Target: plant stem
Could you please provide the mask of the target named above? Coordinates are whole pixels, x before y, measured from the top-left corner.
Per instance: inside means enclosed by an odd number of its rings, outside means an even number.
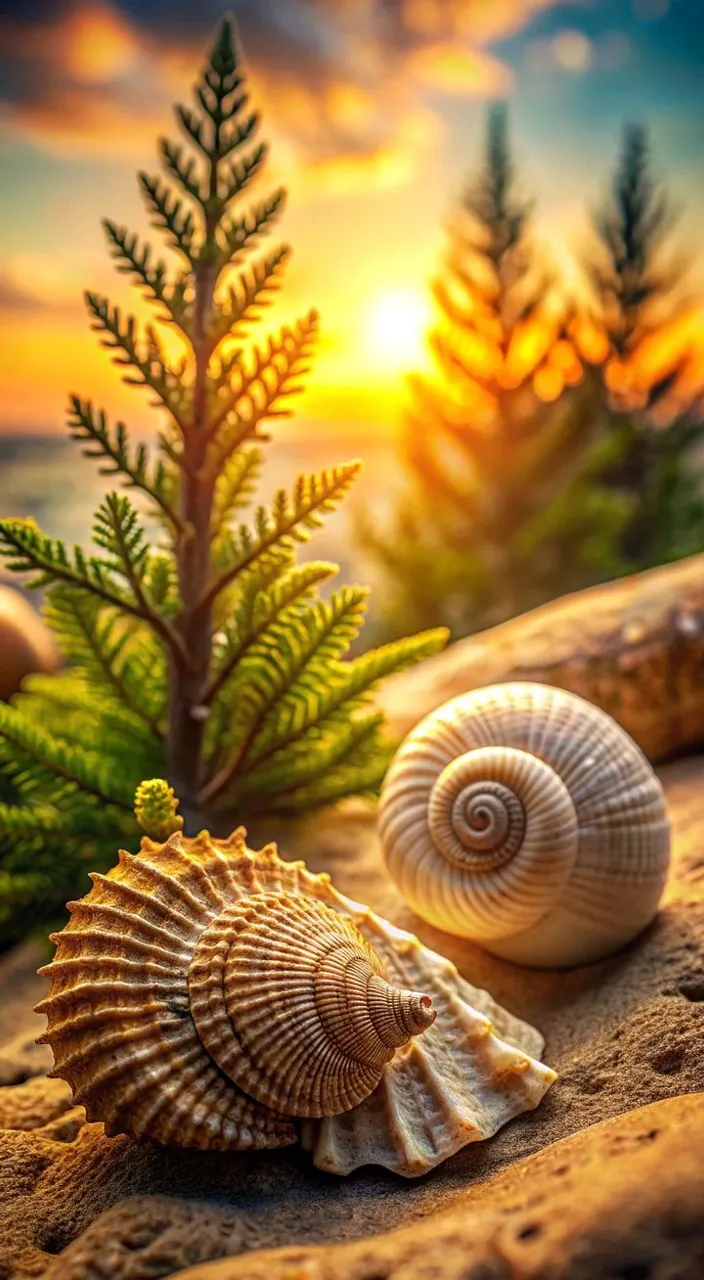
[[[203,769],[203,740],[207,712],[204,706],[204,694],[208,681],[212,643],[212,610],[209,603],[203,608],[202,589],[210,580],[210,531],[215,478],[209,476],[205,467],[208,439],[207,373],[213,345],[209,330],[218,271],[216,255],[218,161],[220,142],[217,124],[209,164],[209,200],[205,206],[205,233],[202,251],[193,266],[195,291],[192,342],[195,359],[192,420],[183,433],[186,468],[183,477],[180,515],[186,530],[178,543],[177,559],[182,611],[177,623],[189,660],[187,669],[181,670],[171,660],[169,682],[169,707],[166,752],[167,775],[180,798],[187,825],[198,824],[202,819],[197,802]]]

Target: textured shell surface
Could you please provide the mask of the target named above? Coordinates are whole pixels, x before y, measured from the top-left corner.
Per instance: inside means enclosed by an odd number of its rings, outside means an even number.
[[[38,1007],[49,1019],[44,1039],[54,1049],[55,1073],[68,1081],[89,1119],[103,1121],[108,1133],[201,1149],[240,1150],[291,1145],[302,1134],[318,1166],[342,1174],[364,1163],[379,1163],[406,1175],[424,1172],[469,1141],[484,1137],[521,1111],[536,1106],[555,1077],[537,1058],[543,1047],[540,1035],[465,982],[452,965],[334,889],[328,876],[309,873],[302,862],[282,862],[273,846],[251,852],[241,830],[225,841],[173,836],[162,846],[144,838],[139,855],[123,854],[108,875],[94,875],[90,894],[69,906],[70,921],[54,939],[56,958],[44,968],[51,990]],[[424,1056],[409,1052],[418,1033],[427,1042]]]
[[[499,956],[536,967],[567,967],[593,961],[617,950],[633,938],[653,919],[668,874],[669,826],[664,795],[656,775],[635,743],[606,713],[574,694],[532,682],[484,687],[454,699],[425,718],[402,744],[388,773],[382,793],[379,827],[389,872],[417,914],[450,933],[470,938]]]
[[[274,1110],[298,1117],[333,1115],[353,1108],[373,1091],[396,1048],[430,1025],[435,1017],[430,997],[393,988],[386,981],[382,962],[351,921],[323,904],[298,895],[255,894],[244,897],[219,914],[199,938],[189,970],[190,1010],[202,1041],[219,1066],[242,1090]]]

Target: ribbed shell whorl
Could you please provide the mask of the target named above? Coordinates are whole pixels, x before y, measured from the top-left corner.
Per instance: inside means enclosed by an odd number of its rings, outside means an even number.
[[[52,938],[57,948],[54,960],[41,971],[50,980],[50,993],[37,1009],[47,1015],[48,1029],[42,1039],[53,1047],[56,1075],[66,1080],[90,1119],[104,1122],[109,1135],[121,1133],[166,1144],[218,1150],[277,1147],[294,1143],[298,1134],[291,1117],[332,1115],[353,1107],[373,1091],[395,1049],[434,1022],[430,998],[389,986],[381,960],[350,918],[334,909],[338,898],[327,876],[313,876],[301,862],[283,863],[273,846],[251,852],[240,830],[226,841],[212,841],[206,832],[191,841],[174,834],[163,846],[145,839],[137,856],[123,852],[108,875],[94,874],[92,891],[69,907],[69,924]]]
[[[220,914],[199,939],[189,971],[191,1010],[199,1035],[221,1069],[245,1091],[274,1110],[298,1117],[320,1117],[349,1111],[372,1092],[396,1049],[434,1021],[430,998],[396,989],[385,980],[382,962],[351,921],[322,904],[290,895],[247,896]]]
[[[474,939],[493,952],[527,964],[555,966],[583,963],[615,950],[641,930],[653,916],[666,878],[669,852],[669,827],[661,785],[637,746],[609,716],[581,698],[547,686],[525,683],[486,687],[453,700],[423,720],[402,745],[388,773],[381,797],[380,833],[390,874],[417,913],[448,932]]]

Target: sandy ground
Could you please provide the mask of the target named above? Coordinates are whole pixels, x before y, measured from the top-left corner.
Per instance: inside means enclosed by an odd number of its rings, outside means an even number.
[[[445,936],[413,917],[383,872],[372,814],[359,807],[288,831],[281,843],[283,856],[304,856],[314,870],[330,870],[338,887],[450,956],[472,982],[487,989],[511,1011],[532,1022],[546,1035],[545,1058],[561,1076],[536,1112],[517,1118],[492,1141],[468,1147],[425,1178],[410,1183],[378,1169],[365,1169],[343,1181],[317,1172],[299,1150],[251,1155],[214,1155],[137,1146],[126,1138],[107,1140],[100,1125],[84,1125],[61,1082],[43,1081],[47,1051],[30,1047],[42,1020],[29,1012],[44,986],[32,971],[43,958],[36,947],[23,947],[0,962],[0,1082],[0,1273],[0,1277],[43,1274],[59,1277],[113,1275],[135,1280],[142,1274],[138,1240],[163,1242],[150,1276],[168,1275],[189,1264],[261,1247],[354,1240],[418,1221],[445,1209],[492,1176],[565,1137],[646,1104],[704,1089],[704,758],[692,758],[662,769],[673,823],[674,851],[671,879],[658,920],[634,945],[605,962],[566,974],[529,971],[491,957],[474,946]],[[123,1226],[126,1199],[130,1210],[129,1230]],[[111,1271],[99,1269],[107,1255],[112,1256]],[[70,1260],[82,1250],[81,1270]]]

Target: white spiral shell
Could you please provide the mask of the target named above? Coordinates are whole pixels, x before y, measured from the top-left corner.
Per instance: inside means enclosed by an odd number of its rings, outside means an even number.
[[[669,826],[664,795],[658,779],[635,742],[605,713],[576,695],[535,683],[514,683],[483,688],[454,699],[424,719],[405,740],[391,765],[382,793],[379,824],[384,853],[392,877],[417,914],[445,931],[474,940],[496,955],[536,967],[567,967],[596,960],[621,948],[654,918],[668,871]]]

